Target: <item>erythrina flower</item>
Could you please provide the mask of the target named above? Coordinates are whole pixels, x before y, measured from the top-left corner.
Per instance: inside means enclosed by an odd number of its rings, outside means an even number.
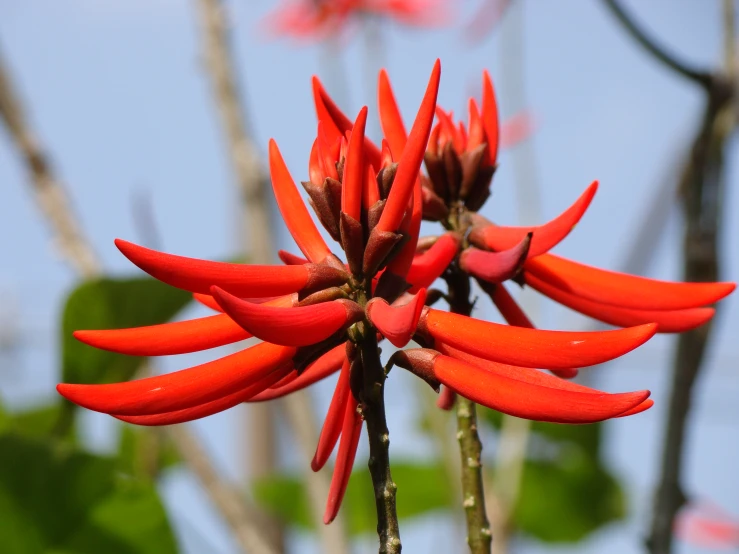
[[[404,347],[412,337],[435,350],[411,350],[394,360],[437,388],[441,382],[482,404],[510,414],[545,421],[584,423],[636,413],[651,406],[648,390],[614,395],[572,384],[529,368],[545,367],[562,372],[611,360],[641,345],[655,333],[657,324],[647,323],[620,330],[584,333],[545,331],[491,323],[428,308],[440,295],[426,293],[426,286],[457,258],[466,238],[453,228],[417,257],[418,235],[425,204],[420,169],[432,132],[441,69],[438,59],[409,135],[393,103],[380,99],[385,138],[379,147],[364,136],[368,109],[364,107],[353,122],[340,111],[316,78],[312,85],[319,123],[309,162],[309,180],[303,183],[321,223],[344,250],[346,264],[332,253],[313,221],[274,141],[269,143],[269,166],[273,190],[283,219],[304,257],[280,251],[284,266],[258,266],[205,261],[158,252],[120,240],[115,242],[122,253],[141,269],[165,283],[192,292],[197,300],[220,313],[199,319],[131,329],[76,331],[76,338],[91,346],[121,353],[142,356],[180,354],[213,348],[256,336],[261,343],[225,357],[181,371],[119,384],[59,384],[58,392],[79,405],[138,425],[164,425],[189,421],[220,412],[242,402],[266,401],[300,390],[340,369],[340,373],[311,466],[319,471],[340,442],[324,521],[333,521],[348,483],[364,419],[370,426],[378,381],[384,381],[376,340],[386,338],[395,346]],[[496,150],[481,145],[491,143],[496,129],[489,117],[490,93],[483,96],[482,121],[458,146],[467,166],[476,171],[469,187],[450,187],[450,198],[460,198],[460,190],[477,192],[494,169]],[[485,270],[485,276],[509,277],[538,243],[538,230],[524,230],[524,239],[498,252],[485,252],[508,269],[504,271]],[[457,154],[446,146],[455,138],[441,128],[435,140],[443,142],[443,156]]]
[[[727,512],[722,508],[710,502],[702,502],[694,505],[690,504],[681,512],[675,524],[675,533],[682,540],[706,548],[712,548],[730,550],[739,546],[739,518]]]
[[[677,283],[654,280],[595,268],[547,253],[564,239],[579,221],[593,198],[598,186],[596,181],[560,216],[540,227],[512,227],[495,225],[476,213],[489,196],[492,177],[496,168],[500,132],[495,94],[489,74],[484,72],[481,108],[474,99],[469,99],[469,122],[455,124],[451,114],[438,107],[436,111],[438,122],[432,131],[424,160],[429,178],[423,178],[423,219],[441,222],[450,232],[436,239],[421,239],[410,273],[410,280],[427,287],[453,263],[478,281],[510,324],[521,327],[534,327],[506,289],[502,282],[512,279],[529,286],[562,304],[603,322],[622,327],[654,323],[659,333],[682,332],[700,326],[713,316],[715,310],[709,306],[735,290],[735,283]],[[387,76],[382,73],[379,84],[380,114],[384,132],[400,153],[403,145],[402,121]],[[573,376],[575,371],[558,369],[550,365],[561,377]]]
[[[449,19],[441,0],[285,0],[282,5],[268,16],[268,25],[274,34],[287,35],[300,39],[323,39],[340,33],[357,18],[365,16],[385,17],[409,26],[438,26]]]

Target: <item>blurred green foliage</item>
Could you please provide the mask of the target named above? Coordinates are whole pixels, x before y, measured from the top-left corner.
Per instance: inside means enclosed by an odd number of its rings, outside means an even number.
[[[46,405],[10,414],[0,403],[0,551],[16,554],[36,554],[44,552],[58,554],[175,554],[178,549],[153,479],[162,470],[179,462],[179,458],[170,444],[155,430],[122,425],[118,450],[110,456],[103,456],[87,452],[78,444],[74,406],[60,397]],[[145,358],[119,355],[86,346],[73,338],[72,331],[79,329],[112,329],[157,324],[169,321],[193,299],[189,293],[170,287],[150,278],[119,279],[101,278],[82,283],[69,294],[62,315],[62,361],[59,380],[78,383],[104,383],[131,379]]]
[[[445,485],[447,474],[440,465],[427,465],[410,462],[390,462],[394,481],[399,484],[397,502],[398,516],[402,521],[437,510],[446,509],[452,504],[451,489]],[[257,501],[263,506],[289,524],[307,530],[314,528],[314,519],[311,515],[303,479],[293,476],[273,476],[262,479],[254,485],[254,494]],[[373,488],[369,473],[364,465],[357,465],[351,476],[341,510],[347,521],[348,531],[353,535],[364,533],[375,532],[377,524]]]
[[[577,542],[604,525],[622,519],[626,514],[625,496],[622,488],[615,476],[610,473],[600,454],[604,424],[568,425],[538,422],[531,422],[530,451],[541,451],[538,457],[531,456],[524,462],[519,498],[513,514],[513,523],[519,531],[546,542]],[[498,412],[480,407],[481,419],[500,430],[503,415]]]

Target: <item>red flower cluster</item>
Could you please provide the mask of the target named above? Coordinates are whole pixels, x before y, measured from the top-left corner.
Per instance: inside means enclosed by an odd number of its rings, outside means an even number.
[[[481,110],[471,103],[469,131],[436,106],[441,64],[437,61],[411,131],[407,136],[384,71],[380,77],[380,110],[385,138],[379,148],[365,136],[366,106],[352,123],[337,107],[316,78],[312,83],[319,128],[309,159],[309,181],[303,183],[319,220],[344,251],[346,264],[331,252],[314,223],[274,141],[269,144],[269,164],[274,193],[283,219],[305,258],[281,251],[282,266],[256,266],[198,260],[157,252],[118,239],[117,246],[136,266],[163,282],[188,291],[219,314],[203,318],[134,329],[79,331],[74,336],[91,346],[131,355],[154,356],[201,351],[257,336],[264,342],[217,360],[177,372],[124,383],[99,385],[59,384],[59,393],[79,405],[139,425],[161,425],[185,422],[213,414],[247,401],[263,401],[290,394],[341,369],[312,464],[314,471],[323,467],[341,437],[325,519],[329,523],[336,515],[350,475],[363,421],[363,377],[371,363],[379,363],[376,340],[384,338],[401,348],[414,337],[430,348],[396,353],[394,360],[437,387],[442,383],[481,404],[516,416],[545,421],[584,423],[633,414],[650,407],[649,391],[611,394],[577,385],[531,368],[545,367],[569,376],[575,368],[601,363],[625,354],[648,340],[657,330],[679,330],[700,324],[713,314],[711,308],[695,308],[715,301],[733,290],[732,284],[686,284],[666,283],[605,272],[546,254],[578,221],[595,189],[553,222],[538,228],[498,227],[481,220],[474,212],[485,199],[496,163],[498,129],[493,88],[486,73]],[[635,326],[601,333],[534,330],[499,282],[520,277],[546,294],[605,320]],[[439,295],[426,295],[426,288],[452,264],[457,264],[493,289],[493,298],[514,327],[491,323],[427,307]],[[417,240],[422,216],[442,221],[450,232],[431,242]],[[425,156],[429,177],[419,173]]]
[[[357,17],[366,16],[385,17],[409,26],[437,26],[443,24],[448,18],[446,11],[440,0],[287,0],[268,17],[268,25],[275,34],[291,36],[300,39],[321,39],[339,34]]]

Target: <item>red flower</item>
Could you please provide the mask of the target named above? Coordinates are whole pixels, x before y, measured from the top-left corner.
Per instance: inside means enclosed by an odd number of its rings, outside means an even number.
[[[702,503],[697,505],[689,505],[680,515],[675,524],[676,535],[682,540],[706,548],[735,549],[739,544],[739,519],[712,503]]]
[[[274,34],[287,35],[300,39],[322,39],[339,34],[357,19],[366,16],[385,17],[410,26],[438,26],[449,20],[449,16],[441,0],[285,0],[282,5],[268,16],[267,24]]]
[[[60,384],[57,391],[76,404],[139,425],[163,425],[199,419],[247,401],[263,401],[283,396],[341,370],[311,467],[321,469],[341,437],[325,521],[335,518],[352,467],[363,419],[362,374],[366,351],[360,357],[358,347],[383,337],[401,348],[413,337],[436,350],[417,350],[396,356],[396,361],[437,387],[441,382],[487,406],[515,415],[548,421],[588,422],[635,413],[651,406],[647,391],[612,395],[559,380],[530,368],[547,367],[568,375],[577,367],[604,362],[626,353],[652,337],[657,326],[651,323],[614,331],[582,333],[528,330],[525,315],[508,310],[512,328],[427,308],[439,295],[426,295],[425,287],[450,264],[469,264],[489,278],[507,278],[531,262],[525,255],[550,242],[551,231],[521,231],[506,227],[498,236],[516,239],[512,248],[469,250],[457,260],[465,236],[454,230],[428,245],[417,240],[424,207],[420,170],[431,134],[441,67],[437,60],[410,134],[406,134],[394,104],[383,99],[381,109],[386,138],[379,148],[363,134],[368,110],[363,108],[353,123],[340,111],[315,78],[313,88],[319,123],[309,162],[310,181],[303,183],[320,221],[345,252],[346,264],[330,251],[309,214],[274,140],[269,143],[270,172],[276,200],[286,225],[305,258],[282,252],[283,266],[257,266],[204,261],[157,252],[119,240],[116,246],[138,267],[163,282],[192,292],[199,301],[221,313],[200,319],[132,329],[75,332],[77,339],[99,348],[139,356],[178,354],[208,349],[256,336],[265,342],[217,360],[177,372],[125,383],[97,385]],[[478,172],[469,191],[478,191],[482,173],[493,174],[496,151],[488,147],[497,128],[490,116],[491,91],[484,95],[477,145],[469,139],[457,145]],[[661,291],[693,285],[653,285]],[[568,277],[568,271],[557,269],[557,275]],[[419,245],[429,248],[416,257]]]

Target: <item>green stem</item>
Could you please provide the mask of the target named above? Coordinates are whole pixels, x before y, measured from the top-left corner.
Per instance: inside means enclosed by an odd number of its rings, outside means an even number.
[[[482,446],[477,429],[476,404],[458,394],[456,404],[457,426],[457,436],[460,448],[462,492],[467,528],[467,540],[471,554],[491,554],[492,536],[486,510],[481,458]],[[473,306],[470,297],[470,278],[454,265],[445,278],[448,284],[448,299],[451,312],[470,316]]]
[[[369,329],[358,345],[360,351],[363,375],[363,386],[361,395],[362,409],[368,432],[370,451],[368,466],[372,478],[377,514],[377,530],[380,543],[379,554],[400,554],[402,547],[400,538],[396,504],[396,494],[397,486],[391,476],[389,453],[389,433],[386,420],[384,397],[384,384],[386,376],[380,360],[376,335],[373,329]]]

